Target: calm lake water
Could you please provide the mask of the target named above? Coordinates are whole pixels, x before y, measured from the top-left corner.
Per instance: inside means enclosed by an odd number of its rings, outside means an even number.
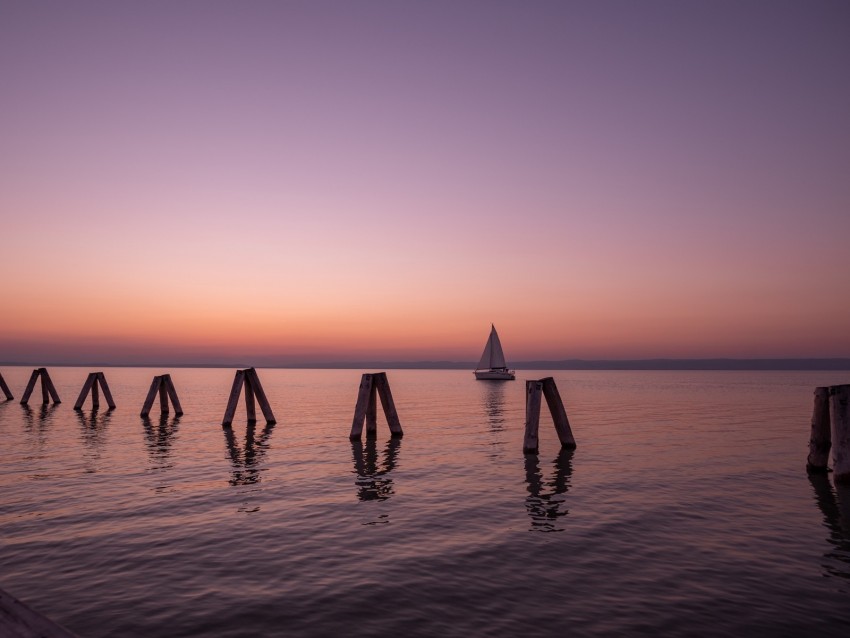
[[[104,369],[118,408],[112,411],[71,408],[90,369],[54,368],[49,371],[64,403],[43,408],[38,388],[28,408],[18,403],[32,368],[0,368],[17,399],[0,404],[0,586],[84,638],[175,636],[540,636],[695,635],[846,636],[850,630],[850,490],[805,475],[813,387],[849,382],[850,372],[696,372],[520,371],[516,383],[477,382],[465,371],[387,371],[405,436],[393,441],[379,408],[378,441],[348,441],[361,370],[258,370],[278,423],[248,428],[242,402],[231,432],[220,426],[235,371],[222,369],[171,369],[185,416],[160,419],[158,401],[147,423],[138,416],[153,375],[169,370]],[[544,401],[539,455],[523,455],[524,378],[556,377],[579,448],[562,454]]]

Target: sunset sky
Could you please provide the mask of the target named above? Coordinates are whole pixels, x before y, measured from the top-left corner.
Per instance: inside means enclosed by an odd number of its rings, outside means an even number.
[[[477,360],[493,322],[510,360],[582,358],[713,357],[849,357],[850,341],[850,3],[843,1],[487,2],[33,2],[0,0],[0,362],[114,362],[118,363],[246,361]]]

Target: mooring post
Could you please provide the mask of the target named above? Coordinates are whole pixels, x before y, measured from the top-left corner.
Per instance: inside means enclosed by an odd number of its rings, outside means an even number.
[[[153,404],[153,402],[159,389],[161,382],[161,377],[155,375],[154,377],[147,396],[143,404],[143,407],[140,416],[144,418],[148,417]]]
[[[103,372],[98,372],[98,380],[105,399],[110,410],[115,409],[116,407],[110,390]]]
[[[74,410],[81,410],[83,404],[87,396],[94,386],[97,378],[97,373],[89,373],[83,386],[76,402],[74,405]],[[93,408],[98,408],[98,397],[97,399],[96,388],[93,397]]]
[[[30,396],[34,389],[36,381],[37,381],[40,375],[38,369],[34,369],[32,373],[25,388],[23,395],[20,402],[22,404],[27,404]]]
[[[167,393],[175,410],[175,415],[180,416],[184,414],[173,382],[169,373],[164,375],[161,375],[162,383],[166,387]]]
[[[161,414],[169,414],[169,408],[167,390],[165,385],[162,381],[162,378],[160,377],[158,392]]]
[[[84,402],[90,391],[92,398],[92,409],[99,409],[99,395],[98,384],[103,392],[104,397],[110,410],[116,409],[116,407],[103,372],[93,372],[88,375],[78,398],[74,406],[74,410],[81,410]]]
[[[57,404],[61,403],[58,394],[46,368],[40,368],[39,370],[41,377],[43,389],[46,386],[48,394],[54,403]],[[43,403],[48,403],[47,397],[44,397]]]
[[[250,382],[251,390],[259,405],[267,424],[275,424],[276,420],[272,411],[256,370],[253,367],[246,370],[246,381]]]
[[[829,387],[830,395],[830,414],[832,441],[833,468],[834,472],[833,478],[836,483],[850,483],[850,406],[850,385],[838,385]]]
[[[252,384],[250,376],[246,376],[245,385],[245,399],[247,418],[248,423],[256,423],[256,411],[254,393],[252,388]]]
[[[276,421],[255,368],[241,370],[237,370],[231,391],[222,425],[228,428],[232,423],[243,384],[246,390],[246,408],[249,422],[256,422],[255,404],[254,399],[258,402],[267,424],[274,424]]]
[[[14,398],[9,388],[1,373],[0,375],[0,388],[5,396],[7,400],[13,400]]]
[[[386,373],[382,372],[376,374],[374,380],[377,390],[385,415],[388,425],[391,431],[391,436],[396,437],[403,437],[403,432],[394,402]]]
[[[369,394],[365,417],[366,433],[367,438],[377,438],[377,385],[373,382],[370,389]]]
[[[806,469],[808,473],[826,473],[828,469],[828,463],[831,444],[830,405],[829,395],[831,390],[827,387],[817,387],[814,392],[814,405],[811,423],[811,430]]]
[[[141,412],[141,418],[147,418],[148,417],[158,392],[160,401],[161,414],[169,414],[168,400],[170,399],[175,411],[175,416],[181,416],[183,413],[174,385],[169,374],[154,376],[153,380]]]
[[[92,408],[95,410],[99,409],[99,402],[98,379],[96,374],[95,376],[95,380],[91,387],[92,401]]]
[[[33,371],[27,385],[22,397],[20,403],[26,405],[35,387],[36,381],[41,380],[42,394],[43,405],[49,403],[51,397],[54,404],[61,403],[59,397],[46,369],[47,368],[38,368]]]
[[[572,433],[564,405],[553,377],[547,377],[541,380],[543,393],[550,411],[562,448],[571,449],[576,449],[576,443]]]
[[[235,376],[222,425],[225,426],[230,426],[233,420],[238,402],[244,383],[245,374],[243,370],[237,370]]]
[[[350,440],[361,440],[363,425],[368,409],[368,405],[374,388],[373,379],[373,375],[369,373],[364,373],[361,378],[350,436]]]
[[[539,423],[541,402],[541,396],[543,388],[543,382],[536,380],[526,380],[526,413],[525,434],[523,446],[523,452],[537,454],[539,445],[538,438]]]
[[[392,437],[403,437],[403,432],[391,392],[386,373],[379,372],[377,373],[364,373],[361,378],[350,436],[350,440],[361,440],[364,418],[366,422],[367,438],[377,437],[377,397],[379,397]]]

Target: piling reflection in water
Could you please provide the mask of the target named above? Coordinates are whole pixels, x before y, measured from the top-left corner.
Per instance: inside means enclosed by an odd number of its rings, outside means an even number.
[[[53,420],[53,415],[57,408],[57,404],[40,404],[34,409],[26,404],[21,404],[22,411],[24,415],[25,432],[30,442],[35,448],[35,453],[37,458],[41,458],[41,451],[45,446],[47,442],[47,435],[52,424]]]
[[[561,449],[553,462],[554,472],[550,480],[545,482],[539,465],[539,458],[537,454],[525,454],[525,465],[527,489],[529,494],[526,498],[526,508],[532,520],[530,531],[552,532],[564,530],[561,519],[567,515],[569,511],[562,496],[569,490],[574,450],[568,449]]]
[[[102,449],[106,442],[108,425],[114,413],[111,409],[101,413],[98,409],[93,409],[87,413],[81,410],[73,411],[81,426],[80,437],[84,450],[84,462],[87,474],[97,472]]]
[[[229,484],[233,486],[250,485],[258,483],[261,477],[261,470],[259,466],[265,457],[270,446],[270,438],[276,424],[272,422],[267,423],[260,434],[256,437],[256,422],[249,421],[246,426],[246,431],[244,445],[240,447],[238,443],[232,427],[228,426],[223,427],[224,435],[229,457],[232,465],[232,470]]]
[[[57,404],[39,404],[34,410],[29,404],[19,404],[24,414],[24,419],[27,431],[31,431],[37,424],[41,428],[51,421],[51,417],[58,407]]]
[[[824,518],[824,526],[829,530],[829,535],[826,540],[833,547],[823,555],[826,561],[823,565],[824,575],[850,579],[850,487],[839,484],[833,487],[827,474],[810,474],[809,479],[814,489],[816,503]]]
[[[352,441],[352,450],[354,469],[356,475],[357,497],[361,501],[387,500],[394,492],[393,480],[389,475],[396,467],[401,444],[401,438],[393,437],[388,442],[384,450],[383,457],[379,468],[378,464],[377,441],[373,438],[368,438],[365,443],[361,441]]]
[[[179,429],[180,416],[170,417],[169,413],[162,413],[157,419],[142,418],[147,449],[152,469],[166,469],[172,467],[171,456],[173,444]]]

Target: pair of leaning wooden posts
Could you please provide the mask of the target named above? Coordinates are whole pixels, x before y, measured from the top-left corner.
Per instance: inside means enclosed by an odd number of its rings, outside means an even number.
[[[810,473],[823,473],[829,471],[828,464],[830,450],[832,451],[834,479],[837,483],[850,483],[850,405],[850,385],[838,385],[826,387],[816,387],[814,394],[814,406],[811,427],[811,435],[806,469]]]
[[[393,437],[402,437],[403,433],[385,372],[362,374],[350,439],[360,440],[365,420],[367,437],[375,436],[377,423],[377,396],[380,396],[385,415]],[[248,422],[256,422],[256,412],[255,399],[259,404],[266,422],[273,425],[276,421],[255,368],[237,370],[222,423],[223,427],[231,427],[241,394],[244,387],[247,418]],[[152,387],[150,398],[155,393]]]
[[[545,397],[562,449],[576,449],[576,444],[571,429],[564,405],[553,377],[548,377],[538,380],[526,380],[526,412],[525,433],[523,447],[523,453],[537,453],[539,445],[538,433],[541,407],[541,395]]]

